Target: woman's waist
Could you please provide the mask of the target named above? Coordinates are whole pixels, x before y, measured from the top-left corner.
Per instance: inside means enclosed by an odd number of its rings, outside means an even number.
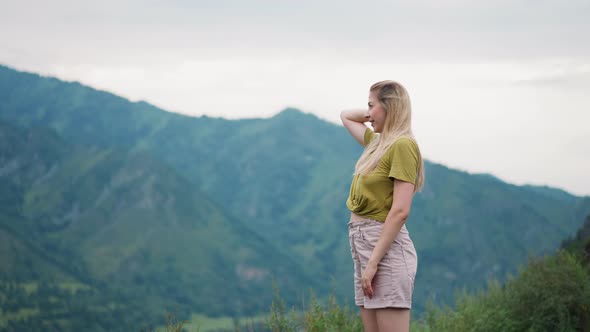
[[[364,220],[374,220],[378,222],[382,222],[375,219],[360,215],[354,212],[351,212],[350,218],[350,222],[356,222]]]
[[[383,227],[384,222],[367,216],[364,216],[351,212],[350,220],[348,224],[349,228],[360,227]],[[401,227],[400,233],[408,233],[405,223]]]

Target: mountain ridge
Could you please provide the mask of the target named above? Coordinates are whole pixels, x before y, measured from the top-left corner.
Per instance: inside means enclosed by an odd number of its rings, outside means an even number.
[[[48,132],[5,126],[0,120],[0,136],[6,144],[0,150],[2,164],[11,164],[11,160],[21,159],[21,165],[34,165],[33,174],[23,174],[27,167],[16,168],[3,174],[2,179],[15,182],[22,190],[22,221],[16,223],[5,217],[0,220],[3,231],[9,230],[12,243],[23,243],[33,254],[40,254],[48,261],[77,277],[76,281],[92,285],[104,285],[111,282],[138,288],[149,286],[146,291],[160,297],[161,305],[170,305],[170,300],[163,301],[170,291],[174,292],[170,298],[195,305],[206,311],[207,298],[196,294],[221,287],[225,281],[233,281],[234,286],[218,292],[235,298],[240,287],[246,287],[246,294],[270,281],[272,276],[281,276],[279,283],[287,293],[294,288],[287,284],[293,279],[315,284],[305,274],[290,270],[297,264],[240,221],[226,215],[211,200],[199,193],[194,193],[194,186],[166,166],[157,164],[146,154],[123,154],[115,148],[108,151],[93,149],[82,151],[75,147],[55,147],[63,142],[44,139],[23,139],[24,137],[45,136]],[[182,292],[173,287],[175,281],[159,281],[168,290],[148,285],[155,278],[169,278],[177,274],[181,284],[186,284],[189,277],[195,282],[209,281],[211,288],[190,287]],[[15,269],[9,265],[4,277],[19,278],[39,274],[38,269],[30,265],[31,273]],[[238,299],[242,311],[262,310],[257,298],[249,301]],[[21,152],[25,151],[50,151],[54,149],[62,153],[45,158]],[[234,300],[212,306],[216,310],[231,311]],[[247,237],[240,242],[216,243],[216,239],[236,239],[241,236]],[[199,265],[191,267],[193,259],[209,268],[217,265],[219,269],[204,270]],[[264,264],[269,261],[274,263],[273,271]],[[38,245],[26,240],[26,236],[32,236]],[[166,261],[164,270],[160,270],[158,262]],[[271,294],[259,297],[270,301]],[[6,147],[20,146],[10,152]],[[18,226],[22,231],[14,231],[13,226]],[[87,274],[92,278],[78,278]],[[37,145],[33,149],[26,145]],[[77,216],[71,218],[73,210]],[[192,291],[194,296],[186,297]],[[70,280],[58,278],[62,282]],[[70,269],[68,263],[76,269]]]

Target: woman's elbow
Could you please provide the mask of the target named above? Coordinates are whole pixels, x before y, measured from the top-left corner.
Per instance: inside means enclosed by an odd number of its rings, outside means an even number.
[[[395,218],[396,221],[397,219],[400,223],[404,224],[409,216],[410,212],[410,208],[408,207],[394,207],[392,212]]]
[[[341,111],[340,116],[341,121],[343,122],[347,119],[346,116],[347,111]]]

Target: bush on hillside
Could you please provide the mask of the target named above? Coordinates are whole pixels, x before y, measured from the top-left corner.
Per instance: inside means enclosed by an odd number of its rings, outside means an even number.
[[[516,278],[509,278],[504,287],[493,281],[485,293],[481,292],[475,295],[462,294],[457,300],[456,311],[448,308],[439,309],[430,307],[422,331],[579,331],[590,331],[590,276],[580,261],[579,257],[565,251],[560,251],[554,256],[534,259],[523,269]]]

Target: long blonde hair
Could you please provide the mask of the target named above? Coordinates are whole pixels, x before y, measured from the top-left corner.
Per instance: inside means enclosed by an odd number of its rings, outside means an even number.
[[[392,145],[397,140],[402,137],[407,137],[417,142],[411,130],[411,105],[409,95],[404,87],[400,84],[394,81],[387,80],[375,83],[370,89],[370,93],[375,93],[386,114],[382,132],[378,138],[372,140],[366,147],[358,161],[355,168],[355,174],[366,175],[372,171],[377,165],[384,154]],[[414,192],[420,191],[424,183],[424,163],[420,155],[420,163],[418,167]]]

